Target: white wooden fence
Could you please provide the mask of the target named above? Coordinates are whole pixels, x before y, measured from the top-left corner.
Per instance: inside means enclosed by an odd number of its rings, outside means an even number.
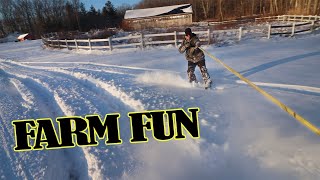
[[[177,32],[175,31],[171,33],[147,34],[141,34],[123,37],[118,37],[114,38],[110,37],[105,39],[75,39],[71,40],[63,39],[63,40],[58,38],[58,33],[49,33],[42,36],[42,40],[45,45],[49,47],[57,48],[80,49],[87,49],[91,50],[100,49],[112,50],[117,48],[134,47],[136,48],[139,47],[142,49],[147,46],[151,45],[174,44],[177,48],[179,43],[181,43],[184,32]],[[264,33],[264,37],[270,38],[274,35],[288,35],[292,36],[298,33],[307,32],[312,32],[320,27],[320,16],[308,16],[286,15],[281,16],[277,16],[261,18],[256,18],[256,20],[266,19],[271,20],[282,21],[286,21],[287,25],[269,25],[265,27],[261,27],[260,31]],[[232,38],[240,41],[244,35],[248,34],[249,31],[248,28],[244,28],[240,27],[239,29],[222,30],[210,31],[210,28],[206,31],[196,31],[195,33],[200,37],[200,41],[209,44],[213,43],[213,39],[215,39],[220,34],[231,34]],[[300,20],[300,23],[295,22]],[[288,24],[289,21],[292,24]]]
[[[286,25],[273,25],[269,24],[268,27],[268,38],[269,40],[272,35],[288,35],[293,36],[296,34],[302,33],[305,32],[312,32],[320,27],[320,21],[315,21],[311,20],[313,21],[302,23],[298,23],[294,22],[290,24]]]
[[[286,35],[293,36],[296,34],[304,32],[312,32],[316,29],[320,27],[320,16],[306,15],[282,15],[280,16],[274,16],[258,18],[255,18],[255,21],[270,21],[285,22],[288,24],[284,25],[273,25],[269,24],[268,27],[268,31],[267,35],[268,39],[273,35]]]
[[[316,16],[310,15],[281,15],[277,16],[272,16],[259,18],[255,18],[255,21],[271,20],[276,21],[289,21],[300,22],[304,22],[319,21],[320,20],[320,16],[314,15]]]
[[[42,36],[42,40],[45,45],[49,47],[57,48],[61,48],[76,49],[76,50],[83,49],[88,49],[92,50],[97,49],[106,49],[111,51],[116,48],[133,47],[139,47],[142,49],[149,45],[153,45],[172,44],[178,47],[178,44],[182,42],[182,38],[185,32],[178,32],[174,31],[173,33],[148,34],[142,34],[130,36],[122,37],[118,37],[114,38],[110,37],[106,39],[80,39],[66,40],[68,39],[61,40],[53,39],[59,36],[57,33],[50,33]],[[242,28],[238,28],[240,29],[224,30],[210,31],[210,28],[206,31],[195,31],[199,38],[202,43],[208,44],[212,44],[212,34],[231,33],[235,34],[237,39],[241,40],[242,32]],[[161,39],[159,40],[153,40],[152,38]]]

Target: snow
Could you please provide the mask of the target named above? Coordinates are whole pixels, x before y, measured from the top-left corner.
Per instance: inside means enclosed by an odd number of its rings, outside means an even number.
[[[126,11],[124,19],[130,19],[139,18],[156,16],[168,13],[175,10],[180,9],[182,12],[187,13],[192,13],[192,6],[189,4],[183,4],[181,5],[177,5],[160,7],[152,8],[141,9],[129,10]]]
[[[298,122],[208,57],[206,63],[215,86],[214,90],[205,90],[201,87],[194,87],[187,83],[186,71],[187,65],[184,55],[180,54],[174,46],[157,47],[144,50],[123,49],[111,52],[91,51],[75,51],[43,49],[40,41],[28,41],[20,43],[0,43],[0,178],[7,179],[223,179],[320,179],[320,149],[319,138]],[[209,46],[203,47],[293,109],[320,128],[319,114],[320,102],[320,76],[319,72],[320,62],[320,34],[310,34],[292,38],[254,39],[244,40],[239,43],[221,47]],[[78,148],[17,153],[13,151],[14,139],[11,121],[16,119],[53,118],[69,115],[83,116],[96,113],[102,116],[108,113],[121,113],[120,127],[123,144],[115,146],[106,146],[102,141],[98,147]],[[201,138],[197,141],[190,138],[181,141],[159,142],[152,140],[144,144],[130,144],[130,128],[126,114],[134,111],[182,108],[186,109],[192,107],[200,107],[199,117]],[[199,69],[196,69],[197,78],[201,81]]]
[[[13,42],[17,41],[17,36],[18,38],[19,34],[18,32],[13,32],[15,33],[12,33],[3,38],[0,38],[0,43]]]

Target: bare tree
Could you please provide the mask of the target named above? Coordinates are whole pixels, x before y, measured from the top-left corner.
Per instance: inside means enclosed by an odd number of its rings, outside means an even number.
[[[79,13],[80,8],[80,4],[79,0],[72,0],[72,4],[74,9],[74,15],[75,15],[78,27],[79,30],[81,30],[80,24]]]
[[[15,7],[15,13],[16,19],[14,19],[20,23],[18,24],[22,24],[25,26],[21,27],[22,32],[23,31],[34,32],[33,26],[34,24],[33,20],[34,18],[33,6],[32,8],[33,3],[29,0],[16,0]]]
[[[204,17],[205,19],[209,18],[210,10],[211,9],[210,6],[214,4],[213,3],[211,0],[201,0],[200,3],[201,1],[202,10],[203,8]]]
[[[222,22],[224,19],[223,12],[222,7],[223,9],[223,3],[222,5],[223,1],[224,0],[217,0],[219,1],[218,5],[219,9],[219,13],[220,19]]]
[[[11,32],[17,29],[17,26],[14,19],[14,1],[12,0],[0,0],[0,12],[2,16],[3,20],[3,23],[2,23],[4,27],[3,26],[4,31],[6,31]]]
[[[314,4],[313,13],[315,15],[319,13],[319,0],[314,0]]]

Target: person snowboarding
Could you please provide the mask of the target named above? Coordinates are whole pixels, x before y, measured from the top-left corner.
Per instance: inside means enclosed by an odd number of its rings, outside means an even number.
[[[211,87],[212,82],[210,78],[210,76],[206,67],[205,60],[205,56],[201,49],[199,49],[200,45],[200,41],[198,37],[194,34],[190,28],[186,28],[188,29],[185,29],[185,37],[180,47],[179,46],[179,51],[181,54],[185,52],[185,56],[187,61],[188,61],[188,67],[187,71],[188,77],[190,83],[197,83],[197,79],[195,74],[194,73],[196,66],[198,66],[200,70],[205,86],[205,90]]]

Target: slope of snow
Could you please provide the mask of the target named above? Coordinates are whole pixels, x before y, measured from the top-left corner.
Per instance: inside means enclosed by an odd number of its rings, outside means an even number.
[[[28,41],[20,43],[12,43],[0,44],[0,179],[7,179],[280,179],[320,179],[320,148],[319,137],[311,132],[261,95],[243,83],[222,67],[207,57],[206,63],[216,89],[206,91],[200,87],[192,87],[187,81],[186,74],[187,62],[174,46],[168,46],[145,50],[120,50],[115,52],[65,51],[43,49],[40,41]],[[246,40],[236,45],[225,47],[204,47],[210,52],[251,80],[319,127],[320,90],[320,35],[306,35],[298,38],[262,40]],[[119,122],[123,144],[115,146],[106,146],[103,141],[96,147],[66,149],[17,153],[13,151],[14,143],[13,128],[10,121],[18,119],[53,118],[69,115],[82,116],[92,114],[103,115],[116,112],[122,115]],[[185,108],[200,107],[199,115],[201,139],[197,140],[187,139],[182,141],[156,142],[150,137],[150,142],[143,144],[130,144],[130,128],[126,114],[133,111],[178,108]],[[197,78],[201,81],[199,70],[196,69]]]
[[[16,32],[15,32],[13,33],[12,33],[7,36],[3,38],[0,38],[0,43],[14,42],[17,41],[17,37],[20,35]]]

